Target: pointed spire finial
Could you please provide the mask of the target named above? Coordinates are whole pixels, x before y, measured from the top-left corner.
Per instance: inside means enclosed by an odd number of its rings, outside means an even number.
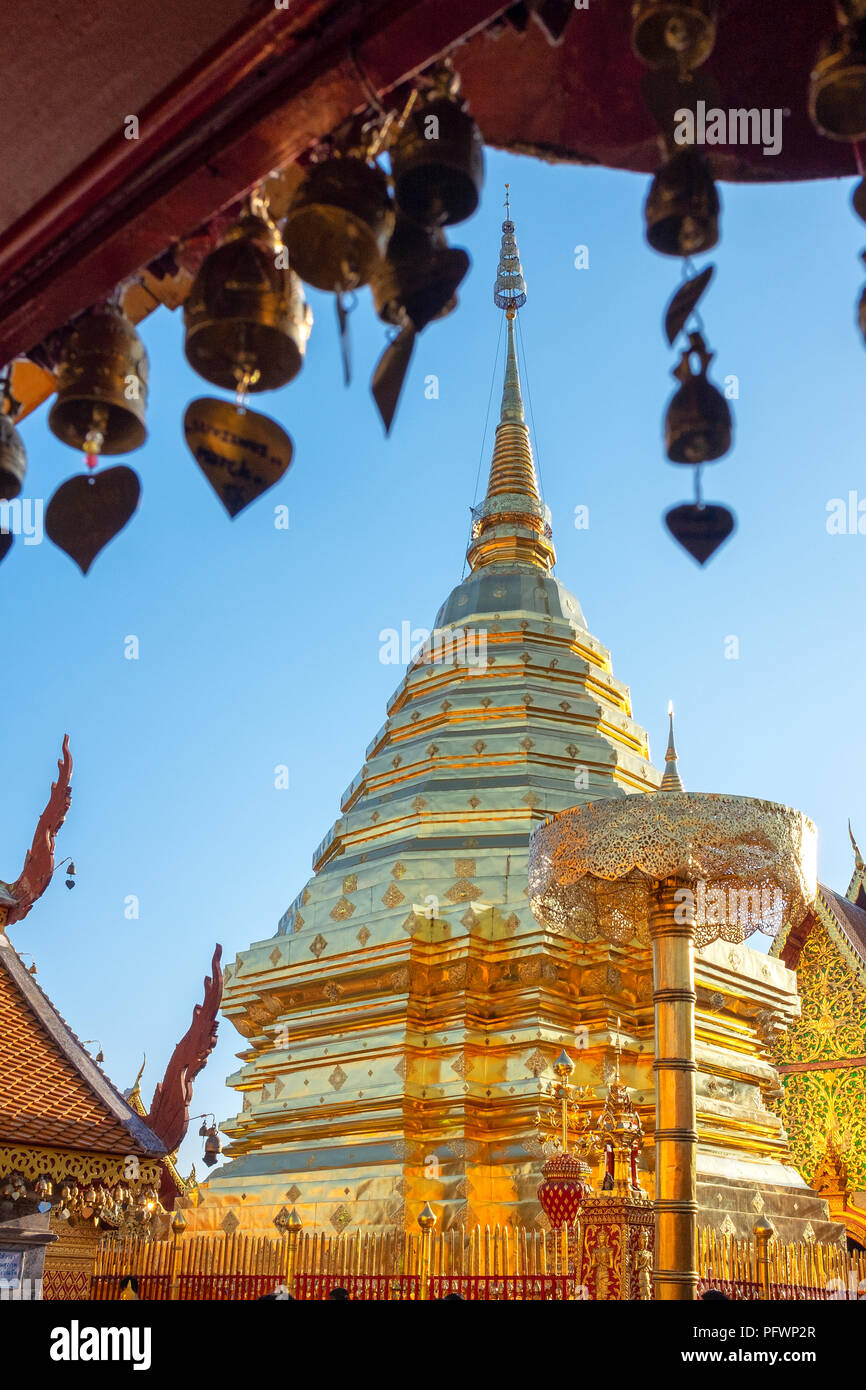
[[[863,859],[858,845],[854,837],[850,819],[848,822],[849,835],[855,855],[855,868],[858,870],[866,869],[866,864]]]
[[[506,218],[502,225],[502,240],[493,297],[495,305],[506,313],[507,327],[505,374],[500,412],[486,496],[480,506],[473,509],[472,539],[466,556],[473,571],[487,565],[528,566],[550,573],[555,562],[548,510],[541,499],[529,433],[525,417],[518,364],[514,324],[518,311],[526,302],[526,286],[520,261],[514,225],[510,218],[510,185],[506,185]]]
[[[670,724],[668,745],[665,756],[666,767],[660,786],[660,791],[671,792],[685,792],[678,770],[678,756],[675,743],[673,702],[671,701],[668,708],[668,712]]]
[[[526,286],[522,271],[515,231],[515,227],[510,214],[510,185],[506,184],[506,196],[505,203],[506,217],[502,224],[502,233],[500,253],[494,290],[494,303],[505,312],[510,323],[518,311],[526,302]]]

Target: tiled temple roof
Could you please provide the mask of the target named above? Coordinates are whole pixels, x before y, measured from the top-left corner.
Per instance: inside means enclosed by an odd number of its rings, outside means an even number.
[[[107,1079],[24,966],[8,939],[0,932],[0,1144],[55,1147],[101,1153],[161,1157],[166,1148]]]

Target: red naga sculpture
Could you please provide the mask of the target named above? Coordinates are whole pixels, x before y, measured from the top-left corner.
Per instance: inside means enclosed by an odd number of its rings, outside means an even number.
[[[54,856],[56,837],[64,821],[71,802],[71,787],[72,761],[67,734],[62,742],[62,755],[58,762],[58,779],[52,785],[48,802],[40,818],[20,876],[14,884],[9,885],[9,893],[16,903],[8,909],[7,924],[11,925],[22,920],[46,890],[54,871]]]
[[[162,1139],[170,1153],[174,1153],[186,1135],[193,1092],[193,1082],[203,1068],[217,1041],[217,1016],[222,998],[223,976],[220,964],[222,947],[217,943],[212,960],[212,975],[204,977],[204,1002],[195,1006],[190,1027],[176,1046],[169,1061],[162,1081],[157,1084],[146,1120],[147,1125]]]

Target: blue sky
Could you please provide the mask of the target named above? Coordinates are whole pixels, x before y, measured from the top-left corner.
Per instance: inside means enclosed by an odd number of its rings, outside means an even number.
[[[703,572],[671,542],[660,521],[665,509],[689,498],[689,478],[665,460],[659,430],[676,360],[661,332],[662,311],[680,276],[680,262],[653,254],[642,239],[646,178],[489,153],[482,209],[451,236],[474,258],[457,312],[421,337],[391,438],[385,441],[367,384],[386,337],[365,291],[352,318],[354,383],[342,387],[333,304],[311,292],[316,321],[303,373],[284,391],[258,399],[295,439],[295,464],[276,489],[231,523],[186,450],[180,424],[188,400],[212,392],[184,363],[181,316],[161,310],[142,327],[151,360],[150,441],[130,460],[143,478],[141,510],[85,577],[52,544],[16,545],[0,569],[5,686],[0,877],[17,877],[67,731],[75,762],[73,806],[57,847],[76,861],[79,886],[68,894],[59,875],[33,913],[9,935],[37,960],[40,982],[80,1037],[101,1040],[110,1077],[126,1087],[147,1051],[146,1100],[189,1018],[217,939],[226,957],[269,934],[309,874],[311,853],[331,824],[402,672],[378,660],[383,627],[429,627],[442,600],[460,579],[500,323],[492,298],[506,178],[530,295],[521,323],[545,499],[552,509],[560,578],[579,596],[592,632],[612,650],[615,673],[631,686],[635,718],[649,730],[656,762],[663,758],[668,698],[676,701],[682,774],[687,787],[760,796],[801,807],[819,825],[821,877],[844,892],[851,868],[847,816],[865,843],[863,601],[866,536],[827,534],[827,502],[866,490],[863,456],[864,347],[854,322],[864,230],[848,207],[853,181],[775,187],[722,187],[723,213],[716,277],[702,304],[715,378],[739,377],[734,450],[706,472],[705,496],[736,511],[740,529]],[[31,466],[24,494],[47,497],[80,467],[76,455],[49,435],[43,409],[22,426]],[[242,1040],[225,1021],[218,1047],[197,1087],[194,1110],[235,1111],[224,1084]],[[184,1169],[201,1153],[195,1125],[181,1155]],[[274,529],[274,506],[289,506],[290,530]],[[589,269],[574,269],[574,246],[588,246]],[[575,507],[589,506],[589,530],[574,529]],[[140,659],[124,659],[126,636],[139,637]],[[274,789],[274,768],[289,767],[289,789]],[[124,917],[127,896],[139,897],[139,919]],[[439,399],[424,395],[427,375],[439,377]],[[739,659],[725,659],[729,637],[739,638]],[[483,488],[492,440],[488,430],[481,471]]]

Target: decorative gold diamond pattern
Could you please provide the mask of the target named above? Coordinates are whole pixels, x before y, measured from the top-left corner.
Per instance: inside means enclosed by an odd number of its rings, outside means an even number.
[[[334,1090],[339,1091],[345,1083],[347,1079],[347,1074],[338,1063],[329,1076],[328,1081]]]
[[[364,924],[357,933],[356,938],[362,947],[364,947],[370,939],[371,933],[368,928]]]
[[[358,877],[356,873],[352,873],[343,877],[342,890],[344,894],[352,893],[358,890]]]
[[[538,1078],[549,1066],[548,1060],[539,1049],[535,1049],[524,1061],[524,1065],[531,1073],[534,1077]]]
[[[315,955],[318,960],[327,947],[327,940],[319,933],[310,944],[310,951]]]
[[[399,905],[405,901],[405,895],[397,888],[396,883],[391,883],[383,895],[381,900],[384,905],[389,908],[393,908]]]
[[[453,903],[477,900],[481,897],[481,889],[475,884],[465,878],[460,878],[448,889],[444,895],[447,900]]]
[[[329,914],[334,921],[343,921],[351,917],[355,910],[355,905],[343,895],[331,910]]]
[[[352,1215],[348,1206],[343,1202],[332,1212],[329,1219],[331,1224],[337,1233],[341,1233],[351,1223]]]

